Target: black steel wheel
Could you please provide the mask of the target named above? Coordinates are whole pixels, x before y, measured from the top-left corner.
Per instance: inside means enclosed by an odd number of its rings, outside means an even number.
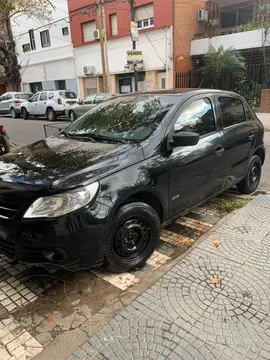
[[[123,206],[118,211],[112,225],[109,230],[105,247],[105,264],[111,271],[118,272],[131,271],[144,265],[146,261],[152,254],[159,240],[160,230],[161,226],[159,216],[153,208],[147,204],[139,202],[134,202]]]
[[[245,177],[237,186],[240,192],[246,194],[250,194],[254,192],[255,192],[259,185],[261,177],[261,166],[262,168],[261,159],[256,155],[254,155],[251,160],[248,169],[247,173]]]

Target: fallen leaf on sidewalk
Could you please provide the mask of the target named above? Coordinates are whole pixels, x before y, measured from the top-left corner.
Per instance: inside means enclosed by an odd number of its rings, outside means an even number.
[[[215,278],[211,276],[209,277],[211,278],[209,278],[213,285],[214,284],[219,284],[221,280],[222,279]]]
[[[218,248],[220,244],[218,240],[215,239],[211,242]]]
[[[195,235],[197,237],[199,237],[203,234],[200,232],[196,232]]]
[[[50,323],[53,321],[53,317],[52,314],[50,314],[47,319],[47,322]]]

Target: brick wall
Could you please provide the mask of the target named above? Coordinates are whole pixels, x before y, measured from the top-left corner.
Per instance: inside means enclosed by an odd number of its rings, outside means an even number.
[[[261,96],[261,103],[259,108],[256,108],[256,112],[263,112],[270,113],[270,89],[262,89]]]
[[[205,30],[205,25],[201,23],[198,23],[197,18],[198,11],[201,9],[206,8],[206,0],[175,0],[174,28],[174,44],[175,66],[175,72],[186,72],[192,68],[192,64],[190,54],[191,46],[191,42],[194,34],[204,32]]]

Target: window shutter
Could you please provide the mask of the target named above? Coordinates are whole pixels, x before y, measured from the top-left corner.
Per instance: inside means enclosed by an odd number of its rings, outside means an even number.
[[[148,4],[143,6],[137,7],[135,9],[135,20],[138,21],[151,18],[154,17],[154,13],[153,2],[152,4]]]
[[[113,36],[116,35],[118,35],[118,31],[117,16],[116,14],[112,14],[111,16],[110,14],[111,20],[111,32]]]
[[[95,20],[91,21],[88,22],[84,23],[83,24],[83,30],[84,42],[87,42],[95,40],[94,36],[94,32],[96,29],[96,24]]]

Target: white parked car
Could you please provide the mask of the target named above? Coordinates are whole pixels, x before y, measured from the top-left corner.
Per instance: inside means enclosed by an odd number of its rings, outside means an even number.
[[[11,114],[12,118],[16,118],[20,116],[21,114],[21,105],[32,97],[33,95],[32,93],[16,92],[7,92],[0,96],[0,114]]]
[[[75,93],[71,91],[67,90],[57,90],[55,91],[41,91],[35,94],[35,95],[22,105],[21,109],[23,117],[25,120],[32,116],[38,117],[39,116],[46,116],[49,121],[55,121],[58,115],[64,115],[66,110],[72,105],[77,103],[79,99]]]

